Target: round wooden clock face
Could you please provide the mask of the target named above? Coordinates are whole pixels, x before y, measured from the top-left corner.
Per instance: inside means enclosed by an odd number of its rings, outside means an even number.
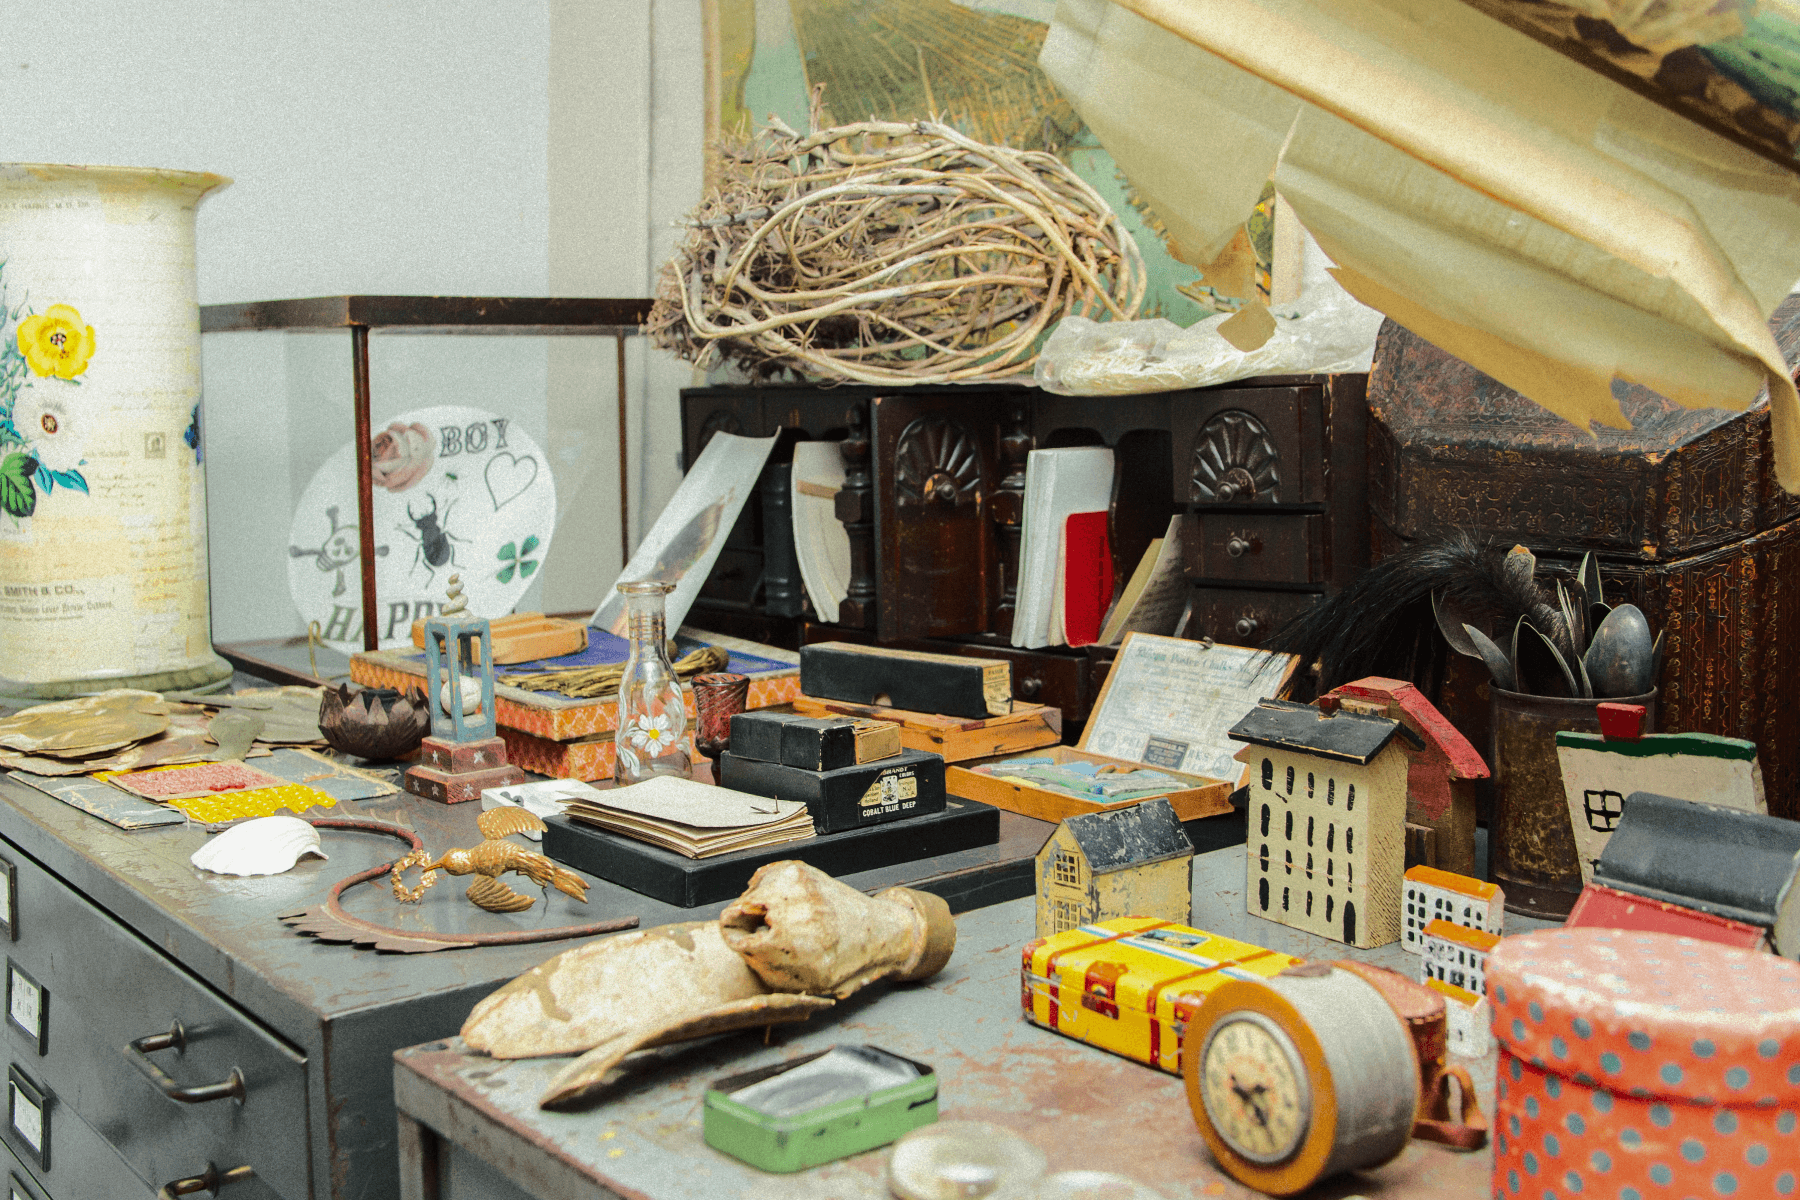
[[[1300,1148],[1310,1123],[1311,1099],[1309,1082],[1294,1044],[1280,1027],[1259,1013],[1243,1012],[1224,1016],[1210,1031],[1200,1056],[1201,1094],[1206,1116],[1217,1133],[1233,1151],[1255,1164],[1272,1164],[1287,1160]]]

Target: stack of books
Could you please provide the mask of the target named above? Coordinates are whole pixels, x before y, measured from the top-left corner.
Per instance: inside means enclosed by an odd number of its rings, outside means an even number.
[[[695,859],[801,841],[815,837],[814,824],[806,805],[712,786],[682,777],[657,777],[646,782],[570,798],[563,812],[569,819],[620,834]]]

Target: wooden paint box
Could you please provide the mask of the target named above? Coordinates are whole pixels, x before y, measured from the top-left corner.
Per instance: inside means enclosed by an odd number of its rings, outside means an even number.
[[[1044,821],[1058,822],[1068,817],[1129,807],[1143,802],[1142,798],[1110,802],[1084,799],[951,765],[946,772],[946,785],[950,793]],[[1154,768],[1189,785],[1157,797],[1168,800],[1180,820],[1187,821],[1229,812],[1232,785],[1226,781]],[[1031,757],[1049,758],[1056,762],[1084,762],[1130,769],[1143,769],[1147,764],[1093,754],[1076,747],[1054,746],[1028,752]]]
[[[977,719],[968,719],[910,710],[801,696],[791,701],[794,712],[813,717],[839,716],[887,722],[898,727],[902,747],[936,754],[953,763],[1019,753],[1062,741],[1062,711],[1057,707],[1014,700],[1010,715]]]
[[[489,621],[494,662],[498,665],[516,664],[558,657],[578,652],[588,646],[587,628],[581,621],[547,616],[541,613],[516,613]],[[413,622],[412,639],[415,648],[424,649],[424,619]]]
[[[1275,693],[1292,673],[1296,659],[1291,655],[1268,656],[1252,649],[1133,633],[1125,638],[1076,748],[1057,747],[1034,753],[1057,761],[1156,769],[1188,785],[1163,794],[1183,822],[1230,812],[1229,797],[1242,771],[1226,732],[1262,698]],[[1140,802],[1143,798],[1107,804],[1037,787],[1024,786],[954,766],[946,775],[951,793],[1050,822]]]
[[[1172,1074],[1181,1074],[1181,1038],[1210,993],[1230,979],[1260,981],[1301,963],[1302,959],[1166,921],[1132,917],[1102,921],[1028,943],[1022,952],[1021,1001],[1026,1019],[1046,1028]]]

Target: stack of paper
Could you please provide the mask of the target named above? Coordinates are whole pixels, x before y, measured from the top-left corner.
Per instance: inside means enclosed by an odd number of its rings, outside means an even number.
[[[1098,639],[1100,645],[1118,645],[1128,633],[1138,632],[1164,636],[1173,634],[1185,606],[1187,590],[1182,561],[1181,530],[1182,515],[1172,517],[1165,536],[1150,543],[1132,576],[1109,613]]]
[[[1032,451],[1027,460],[1024,514],[1022,519],[1019,576],[1011,641],[1014,646],[1032,648],[1066,644],[1065,613],[1066,560],[1064,550],[1065,532],[1071,515],[1107,512],[1111,498],[1114,464],[1112,449],[1104,447],[1076,447]],[[1078,569],[1098,568],[1098,562],[1078,564]]]
[[[755,796],[678,777],[659,777],[648,781],[571,799],[565,810],[568,818],[615,832],[695,859],[814,838],[815,832],[808,808],[802,803]]]

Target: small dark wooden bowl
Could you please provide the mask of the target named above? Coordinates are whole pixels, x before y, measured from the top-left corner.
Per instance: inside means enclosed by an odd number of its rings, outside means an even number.
[[[430,715],[422,689],[413,688],[403,697],[395,689],[375,688],[352,689],[347,683],[325,690],[320,705],[319,728],[326,742],[338,751],[371,760],[397,759],[415,751],[430,730]]]

